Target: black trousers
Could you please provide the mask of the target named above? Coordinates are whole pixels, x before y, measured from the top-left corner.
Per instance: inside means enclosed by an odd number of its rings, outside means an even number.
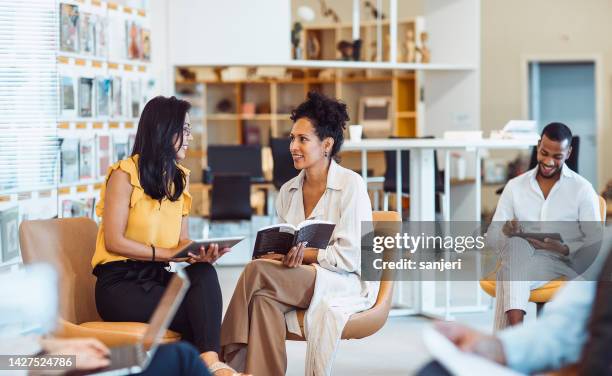
[[[94,273],[97,277],[95,292],[95,299],[98,312],[104,321],[119,321],[148,322],[163,294],[172,273],[164,268],[168,265],[163,263],[134,261],[129,260],[108,263],[96,266]],[[220,353],[220,330],[222,314],[222,298],[216,270],[210,263],[195,263],[185,268],[191,283],[187,293],[169,328],[181,334],[182,339],[192,344],[201,352],[213,351]]]
[[[198,353],[194,347],[184,342],[163,345],[159,347],[147,369],[138,375],[145,376],[159,376],[163,375],[182,376],[211,376],[208,370],[205,366]]]

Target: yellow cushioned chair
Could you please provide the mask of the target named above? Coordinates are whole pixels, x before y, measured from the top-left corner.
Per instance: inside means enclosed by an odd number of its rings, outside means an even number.
[[[551,281],[543,286],[531,291],[529,301],[536,303],[537,309],[537,315],[539,315],[545,304],[551,300],[560,287],[561,287],[566,283],[562,277]],[[492,297],[496,297],[496,276],[497,268],[481,280],[480,281],[480,285],[483,290]],[[599,196],[600,210],[602,221],[605,222],[606,216],[606,200]]]
[[[60,319],[56,335],[62,337],[94,337],[109,346],[114,346],[135,343],[140,339],[146,330],[148,324],[133,322],[103,322],[97,312],[94,295],[95,278],[92,273],[91,260],[96,245],[97,225],[93,220],[86,218],[56,219],[28,221],[21,222],[19,232],[23,263],[45,262],[54,266],[59,276]],[[180,334],[168,330],[161,342],[172,342],[180,340]]]
[[[341,338],[346,340],[351,339],[361,339],[376,333],[385,324],[391,307],[394,283],[393,278],[394,272],[391,270],[385,270],[381,275],[380,287],[375,304],[368,310],[356,313],[351,316],[345,326],[342,333]],[[398,212],[386,211],[374,211],[373,216],[373,222],[385,222],[383,232],[392,235],[397,232],[401,231],[401,218]],[[297,314],[301,332],[304,333],[304,310],[298,310]],[[305,341],[305,337],[287,332],[286,340]],[[390,222],[398,222],[390,226],[386,226]]]

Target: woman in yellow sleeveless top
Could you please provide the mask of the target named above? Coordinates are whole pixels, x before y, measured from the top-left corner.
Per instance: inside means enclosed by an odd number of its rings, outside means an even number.
[[[172,256],[189,244],[188,225],[191,197],[188,191],[189,171],[178,163],[185,158],[188,143],[192,139],[188,111],[191,104],[173,97],[168,98],[159,96],[149,101],[143,110],[139,123],[132,155],[110,167],[96,210],[102,221],[98,232],[96,248],[92,261],[93,271],[97,278],[95,296],[98,313],[106,321],[148,322],[161,297],[172,274],[167,270],[168,262],[173,261]],[[203,247],[198,254],[190,254],[186,270],[192,283],[170,327],[198,349],[204,362],[216,376],[231,375],[235,372],[219,361],[222,298],[217,275],[212,263],[230,249],[219,250],[218,245],[213,245],[206,251]]]

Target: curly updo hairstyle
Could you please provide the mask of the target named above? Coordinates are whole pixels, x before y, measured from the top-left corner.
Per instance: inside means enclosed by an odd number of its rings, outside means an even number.
[[[313,125],[316,133],[321,141],[330,136],[334,141],[331,153],[327,156],[330,158],[335,157],[342,145],[344,138],[344,131],[346,128],[346,123],[349,119],[346,104],[338,100],[326,96],[316,91],[310,91],[307,95],[307,99],[292,111],[290,118],[294,123],[302,118],[307,118]]]

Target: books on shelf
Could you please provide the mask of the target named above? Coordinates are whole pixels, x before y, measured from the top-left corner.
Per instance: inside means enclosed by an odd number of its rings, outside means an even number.
[[[130,134],[128,137],[128,153],[130,156],[133,152],[136,136],[136,134]]]
[[[94,79],[85,77],[79,77],[79,102],[78,100],[79,107],[79,116],[84,117],[93,117],[93,93],[94,89],[93,84]]]
[[[94,149],[95,141],[92,137],[91,139],[81,139],[79,147],[80,152],[79,155],[79,179],[92,179],[94,176],[95,166]]]
[[[119,117],[123,116],[124,111],[123,98],[124,98],[123,93],[123,86],[121,77],[112,77],[111,106],[111,115],[114,117]]]
[[[103,178],[105,177],[109,168],[111,164],[110,137],[111,136],[106,135],[98,135],[96,139],[97,141],[97,147],[98,169],[98,177]]]
[[[127,55],[128,59],[137,59],[141,58],[142,45],[141,34],[141,29],[137,22],[132,20],[126,20]]]
[[[270,253],[286,254],[292,247],[302,242],[306,242],[306,247],[311,248],[326,249],[329,243],[335,227],[334,223],[328,221],[316,220],[306,220],[295,226],[287,223],[268,226],[261,229],[257,232],[253,253],[253,258]]]
[[[148,29],[142,28],[141,31],[141,39],[142,51],[141,58],[146,61],[150,61],[151,59],[151,49],[150,30]]]
[[[113,149],[114,153],[113,158],[113,163],[125,159],[129,155],[128,144],[128,138],[123,135],[113,135]]]
[[[126,33],[125,20],[119,17],[109,17],[108,22],[108,30],[109,40],[108,47],[109,51],[108,56],[112,59],[126,59],[127,55]]]
[[[60,113],[62,117],[72,117],[76,116],[76,89],[75,78],[68,76],[62,76],[60,79]]]
[[[59,13],[60,33],[60,47],[62,51],[104,58],[109,57],[113,59],[127,59],[150,61],[151,53],[151,34],[149,29],[145,29],[135,20],[80,11],[78,4],[60,3]]]
[[[79,8],[77,5],[60,3],[60,15],[59,19],[60,23],[60,50],[68,52],[79,52],[79,17],[80,19]]]
[[[85,55],[94,55],[95,51],[95,30],[96,16],[90,13],[82,12],[80,16],[80,24],[79,28],[80,42],[80,52]]]
[[[108,21],[106,17],[99,16],[96,17],[95,30],[95,55],[104,58],[108,56]]]
[[[18,234],[19,220],[19,208],[15,206],[10,208],[0,211],[0,233],[1,261],[5,262],[13,259],[19,256],[19,238]]]
[[[85,217],[95,219],[95,198],[91,197],[93,198],[74,200],[67,199],[63,200],[61,205],[62,209],[61,217],[64,218],[81,217]]]
[[[96,88],[95,92],[96,102],[96,116],[101,117],[108,117],[110,114],[111,94],[112,88],[112,82],[110,78],[104,77],[96,77]]]
[[[140,117],[141,105],[141,84],[140,80],[132,80],[129,82],[130,96],[130,113],[131,117],[136,118]]]
[[[60,140],[61,145],[60,150],[60,157],[61,161],[60,170],[60,179],[61,183],[69,183],[77,181],[79,178],[79,139],[65,138]]]

